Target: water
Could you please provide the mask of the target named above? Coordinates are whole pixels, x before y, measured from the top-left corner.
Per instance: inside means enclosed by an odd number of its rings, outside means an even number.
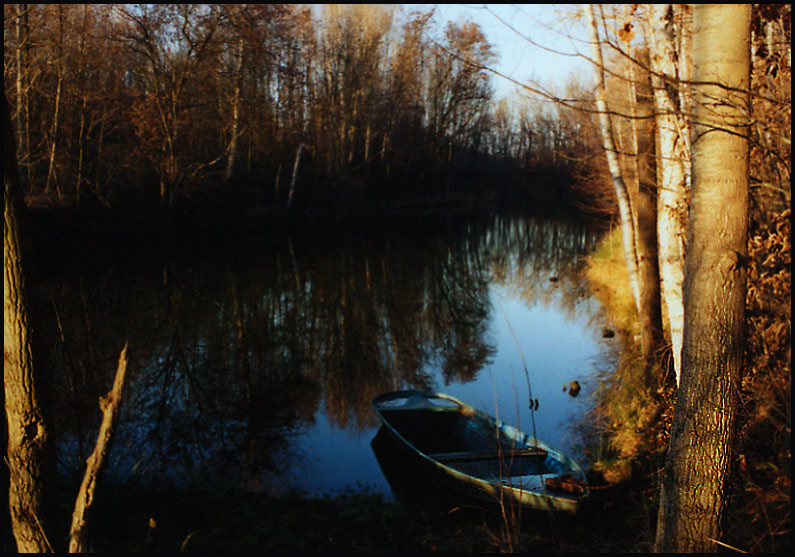
[[[61,469],[77,476],[95,441],[99,415],[96,398],[110,388],[118,354],[125,341],[130,341],[130,380],[107,474],[112,481],[229,486],[274,494],[296,489],[317,495],[365,486],[387,494],[391,492],[370,446],[379,424],[369,402],[388,389],[416,388],[446,392],[567,451],[578,451],[572,426],[585,415],[591,375],[604,355],[599,306],[589,295],[578,271],[596,237],[579,224],[502,215],[470,215],[399,222],[340,235],[327,233],[256,238],[242,245],[229,241],[178,247],[170,257],[113,263],[99,262],[40,282],[34,289],[36,310],[47,345],[46,366],[53,371]],[[562,388],[574,379],[580,382],[584,393],[574,398]],[[528,382],[539,409],[530,414]]]

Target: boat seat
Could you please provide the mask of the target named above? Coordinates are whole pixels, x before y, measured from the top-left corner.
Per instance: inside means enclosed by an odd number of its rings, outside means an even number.
[[[513,458],[534,457],[547,457],[547,451],[541,448],[535,447],[531,448],[516,449],[499,452],[500,451],[477,451],[455,452],[440,453],[428,454],[427,456],[439,462],[444,463],[484,460],[494,460],[498,459],[509,460]]]

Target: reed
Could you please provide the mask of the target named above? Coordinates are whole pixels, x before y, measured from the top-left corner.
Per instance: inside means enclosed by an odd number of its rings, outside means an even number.
[[[501,530],[499,538],[494,537],[500,550],[513,553],[522,540],[522,508],[511,500],[507,501],[501,491],[499,504],[501,521]],[[531,380],[522,348],[517,336],[504,309],[500,304],[500,308],[509,330],[519,352],[526,381],[528,397],[527,401],[531,417],[532,434],[534,439],[538,439],[536,429],[534,400]],[[546,510],[549,527],[549,535],[553,545],[557,545],[556,540],[555,517],[551,510]],[[501,457],[501,470],[511,470],[512,462],[505,462]],[[516,409],[516,422],[519,426],[519,397],[515,393]],[[500,409],[496,408],[495,412]],[[545,484],[541,485],[545,488]]]

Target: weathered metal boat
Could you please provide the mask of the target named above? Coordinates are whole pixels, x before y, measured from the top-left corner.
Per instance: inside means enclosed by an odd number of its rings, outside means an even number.
[[[580,513],[590,497],[584,472],[575,461],[541,441],[449,395],[411,390],[390,392],[380,395],[373,400],[373,406],[384,426],[417,467],[417,472],[439,489],[487,504],[517,505],[522,508],[573,514]]]

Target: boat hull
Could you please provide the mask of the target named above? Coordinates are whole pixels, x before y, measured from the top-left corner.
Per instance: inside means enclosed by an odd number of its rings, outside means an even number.
[[[583,471],[576,462],[547,444],[448,395],[419,391],[396,391],[381,395],[373,400],[373,405],[386,430],[416,467],[418,473],[442,490],[489,505],[518,506],[522,508],[571,514],[578,514],[590,499]]]

